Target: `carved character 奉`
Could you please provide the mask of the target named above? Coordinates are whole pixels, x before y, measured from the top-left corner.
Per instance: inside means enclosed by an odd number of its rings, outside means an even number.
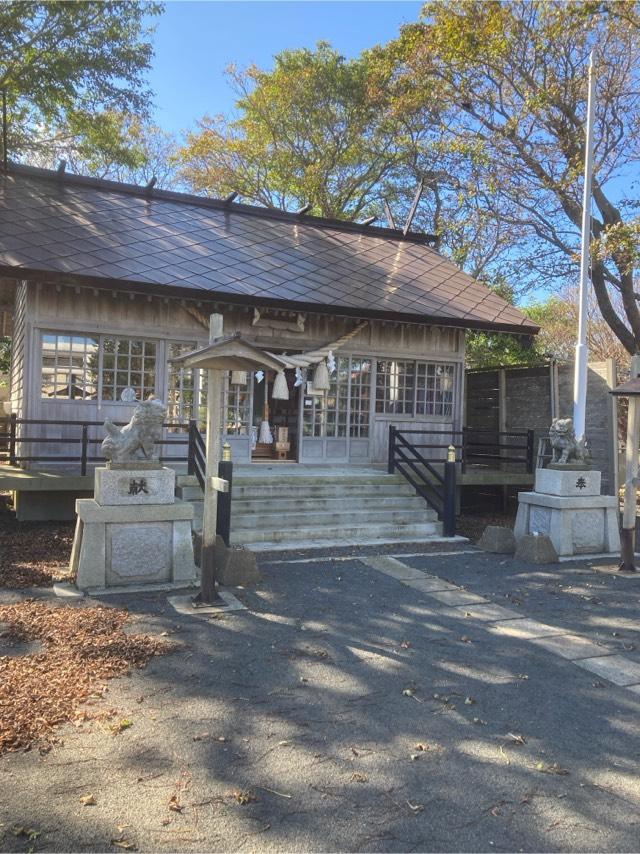
[[[144,460],[151,461],[154,457],[154,445],[162,439],[163,424],[166,417],[166,408],[163,402],[152,397],[142,402],[137,405],[129,423],[122,428],[118,427],[106,418],[104,425],[107,435],[102,443],[102,452],[105,458],[113,462],[122,463]]]

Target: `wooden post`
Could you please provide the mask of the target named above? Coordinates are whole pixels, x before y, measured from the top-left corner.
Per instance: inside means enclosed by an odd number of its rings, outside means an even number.
[[[444,468],[443,522],[443,537],[454,537],[456,529],[456,450],[454,445],[450,445],[447,452],[447,457]]]
[[[9,456],[9,463],[12,467],[17,465],[16,454],[17,417],[17,413],[11,413],[10,418]]]
[[[636,572],[635,563],[636,499],[639,445],[640,419],[640,409],[637,395],[630,395],[628,399],[628,415],[627,426],[624,501],[621,535],[621,562],[618,570],[624,572]],[[634,355],[631,361],[631,379],[640,376],[640,355]]]
[[[220,433],[221,415],[222,371],[209,369],[208,374],[206,442],[206,463],[201,562],[201,589],[197,600],[202,604],[210,604],[217,599],[214,556],[215,550],[217,519],[217,491],[214,487],[212,478],[218,475],[218,466],[220,458]],[[209,342],[212,343],[223,335],[223,315],[213,313],[210,317],[210,327]]]
[[[85,476],[87,472],[88,441],[88,425],[83,423],[82,427],[81,448],[81,475]]]

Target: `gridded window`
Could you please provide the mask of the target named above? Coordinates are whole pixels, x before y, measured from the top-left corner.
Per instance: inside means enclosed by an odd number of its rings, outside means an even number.
[[[303,402],[303,437],[347,437],[349,393],[350,362],[348,357],[337,358],[335,373],[330,376],[330,388],[322,394],[304,395]]]
[[[450,364],[417,363],[416,415],[452,416],[453,407],[453,396],[455,372],[455,366]]]
[[[169,363],[167,402],[167,421],[184,424],[196,416],[196,401],[197,397],[196,378],[196,371],[188,368],[181,368]],[[172,359],[196,349],[196,342],[173,342],[168,345],[168,358]]]
[[[326,412],[325,399],[325,394],[305,395],[303,399],[303,437],[321,437],[325,435]]]
[[[415,363],[411,361],[384,360],[377,362],[376,403],[376,412],[386,414],[401,414],[412,415],[414,410],[415,384]]]
[[[104,337],[103,342],[102,387],[102,400],[120,401],[124,388],[131,387],[135,390],[137,400],[143,400],[155,392],[156,370],[156,342],[116,337]]]
[[[349,428],[350,436],[356,438],[365,438],[369,436],[371,393],[371,374],[372,364],[371,360],[358,357],[353,357],[351,361],[350,380],[350,407]]]
[[[232,371],[227,374],[225,385],[226,389],[226,400],[224,405],[225,419],[225,432],[229,435],[248,435],[251,416],[251,391],[252,373],[240,371]]]
[[[42,374],[41,393],[43,398],[51,398],[81,400],[93,400],[97,398],[99,349],[99,342],[97,338],[67,334],[53,334],[45,333],[42,337]]]
[[[326,425],[325,436],[330,437],[345,437],[347,433],[347,413],[349,389],[349,358],[338,358],[336,365],[336,370],[330,378],[330,386],[325,397],[326,419]]]

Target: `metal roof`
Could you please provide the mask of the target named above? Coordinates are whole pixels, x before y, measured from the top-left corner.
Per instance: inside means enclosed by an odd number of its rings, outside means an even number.
[[[262,304],[347,315],[535,334],[539,327],[485,286],[477,282],[428,245],[434,237],[347,222],[293,214],[199,197],[13,165],[0,178],[0,273],[58,281],[83,281],[190,298],[248,304]]]

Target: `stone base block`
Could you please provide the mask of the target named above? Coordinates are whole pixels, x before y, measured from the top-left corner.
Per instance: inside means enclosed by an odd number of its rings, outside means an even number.
[[[535,492],[518,493],[519,504],[514,532],[517,543],[526,535],[537,533],[549,536],[559,556],[599,553],[614,553],[620,550],[618,499],[614,496],[579,496],[565,497]]]
[[[257,567],[256,557],[254,553],[242,547],[227,547],[221,537],[217,537],[214,553],[216,579],[223,586],[242,586],[259,582],[262,577]]]
[[[516,548],[516,543],[513,531],[509,528],[498,526],[487,526],[484,531],[478,545],[482,549],[488,552],[502,554],[513,554]]]
[[[71,569],[76,577],[76,587],[87,591],[130,585],[169,583],[192,583],[196,577],[191,533],[192,505],[178,501],[170,505],[141,506],[135,507],[101,506],[93,499],[81,499],[76,502],[77,521],[71,560]]]
[[[577,469],[555,468],[540,468],[535,471],[535,492],[560,496],[599,496],[601,489],[601,472],[593,470]]]
[[[543,534],[528,534],[521,538],[517,546],[515,553],[515,558],[527,562],[537,564],[550,564],[558,562],[558,555],[550,538]]]
[[[95,470],[95,501],[102,506],[141,506],[173,504],[175,499],[175,470],[166,467],[153,469],[132,467],[126,469],[101,467]]]

